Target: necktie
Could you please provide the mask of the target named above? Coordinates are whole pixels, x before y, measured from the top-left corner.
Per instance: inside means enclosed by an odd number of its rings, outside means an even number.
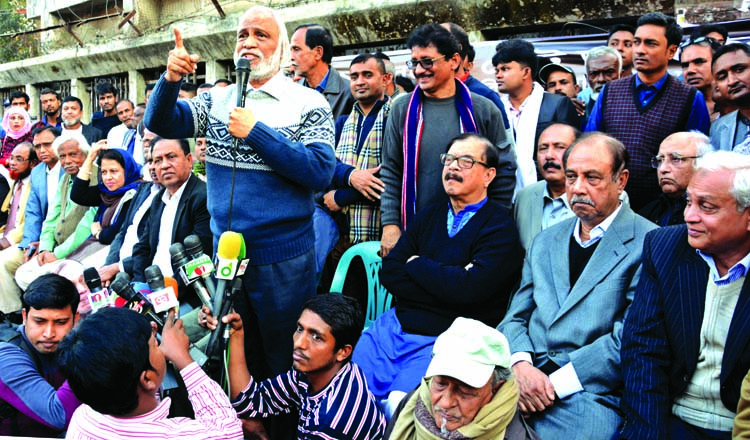
[[[132,157],[134,153],[134,145],[136,134],[136,130],[134,129],[130,129],[127,134],[125,138],[125,142],[123,144],[123,149],[128,151]]]
[[[16,222],[17,214],[20,203],[23,182],[20,179],[16,184],[10,207],[9,212],[5,233],[6,237],[10,232],[14,230],[16,226]]]

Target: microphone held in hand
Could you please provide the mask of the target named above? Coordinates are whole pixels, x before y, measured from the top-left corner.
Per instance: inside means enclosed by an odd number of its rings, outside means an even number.
[[[237,107],[244,107],[247,88],[250,72],[251,72],[250,63],[246,58],[239,58],[236,64],[237,86]]]

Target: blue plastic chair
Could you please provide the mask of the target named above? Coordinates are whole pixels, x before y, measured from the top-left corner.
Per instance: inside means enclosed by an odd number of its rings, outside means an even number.
[[[382,265],[382,260],[379,255],[380,245],[380,241],[370,241],[357,244],[346,251],[342,256],[336,269],[330,291],[334,293],[342,293],[346,276],[347,275],[352,259],[359,256],[363,262],[367,276],[368,299],[367,304],[364,329],[366,329],[382,314],[391,308],[392,296],[379,282],[379,272]]]

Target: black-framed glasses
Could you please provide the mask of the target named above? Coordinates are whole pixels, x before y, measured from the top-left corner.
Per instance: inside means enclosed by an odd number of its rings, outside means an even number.
[[[440,55],[434,58],[413,59],[406,61],[406,67],[410,70],[416,70],[417,65],[421,65],[423,69],[429,70],[434,66],[435,62],[441,59],[443,59],[446,57],[444,55]]]
[[[700,158],[702,156],[683,156],[676,154],[670,154],[672,155],[664,156],[662,155],[651,158],[651,166],[658,169],[664,162],[670,163],[674,166],[679,168],[685,165],[688,160]]]
[[[450,154],[440,154],[440,160],[442,165],[446,166],[450,166],[454,161],[458,161],[459,168],[464,169],[471,169],[475,163],[482,165],[485,167],[490,168],[489,165],[480,161],[476,160],[469,156],[462,156],[458,157],[454,155]]]
[[[711,37],[705,36],[694,38],[689,38],[685,41],[680,44],[678,48],[683,49],[691,45],[701,44],[702,43],[706,43],[710,45],[719,45],[720,43],[715,39]]]

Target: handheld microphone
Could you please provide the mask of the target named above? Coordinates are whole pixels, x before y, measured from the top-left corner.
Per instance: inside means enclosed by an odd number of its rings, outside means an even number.
[[[218,293],[213,297],[214,303],[213,310],[217,311],[221,310],[222,302],[229,283],[234,278],[237,271],[238,263],[238,258],[244,246],[242,235],[238,233],[230,231],[225,231],[220,237],[218,244],[217,254],[216,275],[215,275],[218,280],[216,292]],[[216,316],[220,319],[222,317]]]
[[[83,274],[85,282],[89,290],[88,297],[93,313],[102,308],[109,307],[110,303],[109,292],[105,289],[102,286],[101,280],[98,272],[95,268],[91,267],[85,269]]]
[[[244,107],[245,103],[245,96],[247,91],[247,87],[250,73],[251,72],[250,63],[246,58],[239,58],[236,63],[237,85],[237,107]]]
[[[187,275],[198,275],[202,276],[204,280],[211,297],[212,297],[217,293],[214,284],[210,279],[211,275],[214,271],[214,266],[211,258],[203,253],[202,244],[200,238],[196,235],[193,234],[186,237],[183,243],[185,252],[192,257],[191,265],[190,268],[193,272]],[[195,269],[191,269],[193,265],[195,265]]]
[[[148,284],[152,291],[148,296],[148,300],[153,306],[155,313],[165,313],[174,308],[179,309],[179,302],[175,291],[172,286],[165,288],[165,279],[158,265],[153,265],[146,268],[144,273]]]
[[[220,339],[219,338],[223,336],[224,344],[228,341],[229,335],[229,327],[222,320],[223,316],[227,315],[232,308],[235,295],[239,295],[242,288],[242,279],[235,279],[230,290],[227,292],[225,300],[222,305],[219,315],[217,315],[218,321],[217,327],[211,334],[205,352],[210,359],[216,351],[221,349]]]
[[[149,319],[157,324],[158,330],[160,333],[163,328],[163,321],[159,316],[154,313],[152,305],[148,299],[143,294],[136,292],[130,284],[131,278],[127,273],[121,272],[116,275],[116,276],[110,286],[111,290],[116,294],[128,302],[128,304],[135,303],[141,303],[141,308],[140,313],[146,315]]]
[[[187,256],[183,245],[179,243],[175,243],[170,246],[169,250],[171,257],[171,263],[176,269],[186,286],[192,286],[201,302],[205,306],[213,313],[210,294],[205,285],[213,285],[210,281],[206,284],[200,273],[200,267],[192,263],[198,260],[190,261]],[[210,265],[210,259],[206,258]]]

